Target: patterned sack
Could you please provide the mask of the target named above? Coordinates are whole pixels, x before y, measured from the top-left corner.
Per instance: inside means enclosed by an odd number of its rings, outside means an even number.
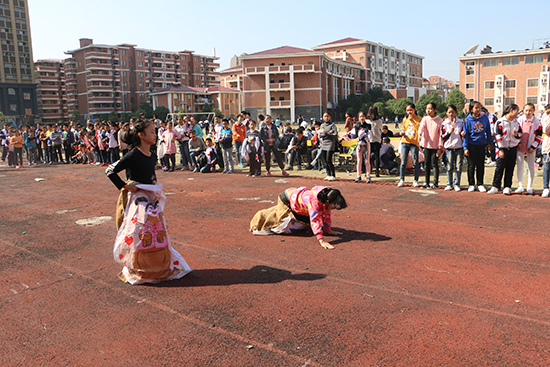
[[[162,184],[148,185],[139,184],[135,186],[140,189],[136,192],[129,192],[128,203],[125,209],[124,220],[117,235],[114,250],[115,261],[125,266],[119,276],[122,280],[133,284],[154,283],[181,278],[191,271],[188,265],[181,255],[173,249],[163,213],[166,198],[162,193]]]

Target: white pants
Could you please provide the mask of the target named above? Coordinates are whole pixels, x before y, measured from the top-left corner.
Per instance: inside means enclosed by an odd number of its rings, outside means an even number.
[[[527,189],[532,189],[533,182],[535,174],[535,170],[534,165],[536,152],[530,153],[526,153],[518,152],[516,160],[517,160],[518,187],[523,187],[523,182],[524,168],[525,156],[527,159],[527,170],[529,175],[528,178]]]

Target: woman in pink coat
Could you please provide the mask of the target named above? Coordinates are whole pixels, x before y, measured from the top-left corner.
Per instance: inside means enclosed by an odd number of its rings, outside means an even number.
[[[177,145],[176,141],[182,139],[181,135],[173,129],[173,122],[169,122],[167,128],[162,135],[162,139],[165,144],[165,154],[167,167],[167,171],[172,172],[175,170],[175,157],[177,150]]]

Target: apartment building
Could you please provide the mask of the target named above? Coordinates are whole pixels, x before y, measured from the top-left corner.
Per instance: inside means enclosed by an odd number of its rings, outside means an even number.
[[[423,86],[426,90],[426,94],[430,94],[434,91],[438,92],[441,97],[445,100],[451,91],[456,88],[456,84],[454,82],[438,76],[431,76],[423,80]]]
[[[536,109],[542,111],[545,105],[549,103],[549,82],[550,48],[530,49],[520,51],[498,52],[492,52],[491,47],[486,47],[484,52],[477,55],[459,57],[460,67],[460,90],[464,92],[468,101],[475,100],[479,101],[491,112],[502,112],[508,104],[514,103],[522,107],[528,102],[534,103]]]
[[[35,62],[35,72],[37,87],[38,113],[42,122],[48,124],[53,124],[61,122],[68,122],[70,118],[68,110],[68,105],[64,61],[57,59],[48,59],[44,60],[39,60]]]
[[[211,56],[199,55],[187,50],[174,52],[139,48],[132,44],[111,45],[95,44],[92,39],[82,38],[78,49],[64,52],[71,57],[65,60],[65,70],[69,112],[77,110],[84,115],[95,116],[107,114],[114,111],[120,114],[126,112],[136,111],[141,103],[147,102],[151,103],[150,93],[157,90],[173,86],[209,87],[219,85],[217,67],[219,69],[218,58]]]
[[[427,92],[423,86],[423,57],[410,52],[380,43],[350,37],[313,47],[312,50],[324,52],[329,57],[336,60],[354,62],[360,64],[363,70],[360,86],[358,92],[363,93],[374,87],[379,87],[392,93],[395,98],[409,98],[414,101]]]
[[[0,0],[0,35],[2,54],[0,65],[0,111],[4,113],[8,121],[20,120],[24,123],[31,123],[37,111],[36,92],[30,25],[27,0]]]
[[[351,60],[347,61],[330,58],[323,52],[287,46],[272,49],[250,54],[244,54],[239,57],[241,64],[222,71],[220,78],[222,86],[243,91],[243,108],[251,112],[254,119],[260,114],[269,114],[284,120],[296,121],[299,114],[307,119],[314,117],[319,119],[324,111],[332,109],[342,99],[353,93],[359,93],[361,89],[361,75],[363,68],[360,64]]]
[[[240,112],[242,107],[241,94],[240,90],[219,86],[215,86],[206,88],[202,87],[176,87],[172,86],[165,89],[161,89],[152,93],[151,92],[153,110],[158,106],[167,107],[171,113],[176,113],[182,111],[189,113],[199,113],[206,104],[210,105],[212,109],[217,108],[226,116],[236,117]]]

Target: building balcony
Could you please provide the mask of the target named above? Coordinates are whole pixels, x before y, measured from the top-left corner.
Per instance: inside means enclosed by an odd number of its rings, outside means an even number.
[[[210,99],[206,98],[196,98],[195,100],[195,104],[198,105],[208,104],[212,105],[213,103],[214,102]]]
[[[254,75],[265,74],[266,68],[267,67],[248,67],[246,68],[245,69],[245,74]]]
[[[113,65],[104,63],[89,63],[85,65],[85,68],[89,70],[111,70],[113,69]]]
[[[290,90],[291,87],[289,82],[284,82],[286,83],[273,83],[269,84],[269,89],[272,90]]]
[[[87,91],[90,93],[97,92],[112,92],[114,88],[113,86],[89,86]]]
[[[45,104],[44,106],[43,104],[41,108],[45,110],[58,110],[61,106],[61,104]]]
[[[253,75],[256,74],[265,74],[266,70],[271,74],[284,73],[282,74],[290,73],[291,69],[291,65],[282,65],[280,66],[258,67],[251,67],[245,68],[245,74]],[[315,72],[315,66],[308,64],[306,65],[292,65],[294,73],[304,73]]]
[[[270,101],[270,107],[273,108],[290,107],[291,105],[291,101],[289,100],[283,100],[279,101]]]
[[[56,91],[60,89],[60,86],[58,85],[38,85],[38,87],[37,88],[41,90],[54,91]]]
[[[94,74],[90,75],[87,75],[87,81],[111,81],[113,80],[113,76],[107,75],[101,75]]]
[[[40,102],[42,100],[59,100],[60,98],[61,97],[57,94],[58,95],[42,95],[38,94],[38,101]]]
[[[112,103],[114,102],[116,98],[113,96],[99,96],[89,95],[88,98],[88,103]]]

